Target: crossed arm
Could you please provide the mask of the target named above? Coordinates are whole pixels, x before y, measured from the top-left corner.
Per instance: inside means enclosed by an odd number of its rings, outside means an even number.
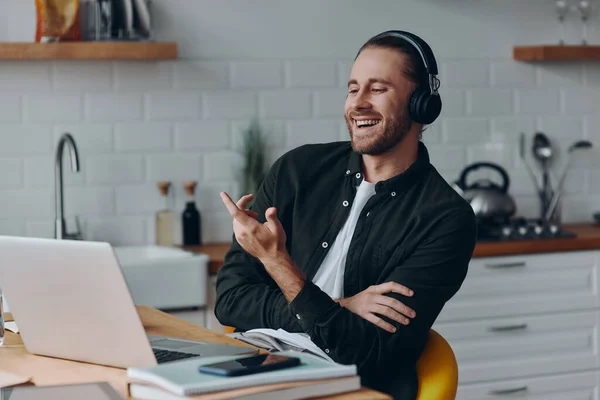
[[[245,208],[246,203],[253,197],[244,197],[235,203],[223,192],[222,199],[233,218],[234,233],[239,251],[232,251],[228,276],[221,276],[221,293],[217,303],[217,317],[224,323],[247,329],[264,326],[308,333],[313,341],[328,352],[338,362],[357,365],[362,374],[376,374],[414,364],[424,346],[428,332],[446,301],[458,290],[464,278],[474,245],[468,238],[474,238],[474,224],[470,214],[458,210],[443,220],[434,234],[392,270],[391,274],[382,280],[383,284],[372,287],[350,298],[333,300],[303,275],[290,259],[285,246],[286,236],[273,207],[266,208],[264,224],[257,221],[258,214]],[[245,264],[243,250],[261,262],[265,269]],[[242,308],[249,303],[258,308],[258,314],[251,315]],[[230,279],[234,274],[237,279]]]

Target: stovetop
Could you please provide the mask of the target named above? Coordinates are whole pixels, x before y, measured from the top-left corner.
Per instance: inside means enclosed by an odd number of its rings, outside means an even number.
[[[548,223],[538,219],[512,218],[512,219],[501,221],[480,221],[478,225],[478,242],[499,242],[523,240],[539,240],[563,238],[573,238],[577,236],[575,233],[564,230],[559,224],[553,223]]]

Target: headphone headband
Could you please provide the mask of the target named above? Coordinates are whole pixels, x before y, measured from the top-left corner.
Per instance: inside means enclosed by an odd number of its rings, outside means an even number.
[[[426,42],[415,34],[409,32],[398,30],[390,30],[381,33],[374,37],[374,39],[390,36],[402,39],[408,42],[417,50],[420,55],[429,76],[429,85],[431,90],[431,94],[436,94],[439,87],[439,80],[437,79],[438,71],[437,63],[432,50]]]

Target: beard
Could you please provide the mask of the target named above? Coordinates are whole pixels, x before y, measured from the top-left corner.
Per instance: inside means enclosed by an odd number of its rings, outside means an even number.
[[[358,116],[358,114],[351,113],[346,118],[346,122],[351,140],[352,147],[354,151],[360,154],[373,155],[380,155],[391,149],[404,139],[412,127],[412,120],[407,112],[401,112],[391,118],[386,120],[385,125],[383,119],[376,125],[370,128],[365,128],[375,131],[365,137],[355,137],[353,133],[355,129],[366,129],[364,128],[356,128],[352,116]]]

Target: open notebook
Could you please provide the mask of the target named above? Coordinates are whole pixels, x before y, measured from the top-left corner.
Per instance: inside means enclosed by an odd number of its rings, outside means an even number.
[[[320,357],[331,362],[335,361],[329,356],[313,342],[311,340],[308,334],[304,333],[291,333],[281,329],[256,328],[258,329],[253,329],[243,332],[243,336],[238,338],[240,340],[251,339],[255,337],[259,339],[258,335],[267,335],[289,345],[302,349],[312,354]],[[249,343],[261,347],[258,341],[256,342],[248,340]]]

